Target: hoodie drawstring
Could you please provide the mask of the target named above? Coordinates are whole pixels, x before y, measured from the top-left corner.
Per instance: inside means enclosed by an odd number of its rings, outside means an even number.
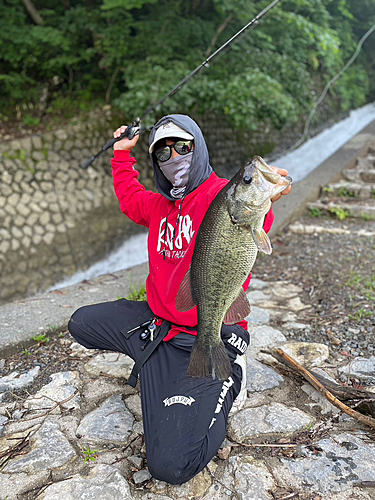
[[[177,229],[179,225],[181,213],[182,205],[185,198],[185,196],[183,196],[180,203],[177,217],[175,225],[173,229],[172,238],[172,245],[174,244],[175,238],[177,234]],[[165,260],[166,256],[167,236],[168,224],[168,220],[169,216],[173,210],[173,207],[169,212],[166,218],[164,233],[164,241],[163,256],[163,260]]]

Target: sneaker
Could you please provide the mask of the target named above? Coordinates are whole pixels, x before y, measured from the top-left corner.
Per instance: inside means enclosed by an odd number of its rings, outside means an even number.
[[[246,354],[243,355],[238,355],[234,362],[241,366],[242,372],[242,378],[240,391],[238,395],[234,401],[231,409],[229,413],[229,417],[235,413],[243,408],[247,397],[247,374],[246,376],[247,368],[247,361]]]

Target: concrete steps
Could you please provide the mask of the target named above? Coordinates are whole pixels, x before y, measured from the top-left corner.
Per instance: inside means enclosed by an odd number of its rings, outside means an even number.
[[[325,215],[331,215],[335,216],[339,219],[342,220],[348,217],[360,218],[363,220],[375,220],[375,199],[368,199],[366,204],[363,199],[346,201],[346,199],[340,200],[336,199],[334,200],[321,200],[308,204],[308,208],[310,209],[310,214],[314,216]]]
[[[323,188],[321,195],[322,198],[328,198],[337,197],[341,199],[344,198],[365,198],[363,199],[375,198],[375,183],[355,182],[348,181],[347,179],[342,179],[335,183],[328,184],[327,186]]]
[[[343,174],[346,179],[353,182],[375,183],[375,170],[374,168],[366,170],[362,169],[349,169],[344,171]]]
[[[354,167],[346,169],[342,172],[341,177],[337,182],[331,183],[321,189],[319,200],[307,204],[308,211],[312,217],[319,217],[323,215],[330,215],[344,221],[347,217],[360,218],[363,220],[375,220],[375,145],[371,145],[366,154],[357,158]]]

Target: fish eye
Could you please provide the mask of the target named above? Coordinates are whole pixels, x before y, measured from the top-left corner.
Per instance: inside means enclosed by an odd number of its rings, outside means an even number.
[[[252,176],[248,175],[246,175],[243,177],[243,181],[246,183],[244,184],[251,184],[252,180]]]

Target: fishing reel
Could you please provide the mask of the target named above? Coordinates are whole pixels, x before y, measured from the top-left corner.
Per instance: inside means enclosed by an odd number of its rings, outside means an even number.
[[[141,122],[140,118],[138,118],[130,124],[127,128],[124,133],[117,138],[112,139],[103,147],[101,151],[86,161],[81,165],[81,168],[86,169],[92,164],[97,157],[105,151],[112,147],[115,143],[125,138],[132,140],[136,135],[140,134],[141,130]]]
[[[128,126],[126,130],[120,137],[113,140],[113,144],[112,145],[116,142],[126,137],[130,140],[131,140],[137,135],[139,135],[141,128],[140,122],[140,118],[138,118]]]

